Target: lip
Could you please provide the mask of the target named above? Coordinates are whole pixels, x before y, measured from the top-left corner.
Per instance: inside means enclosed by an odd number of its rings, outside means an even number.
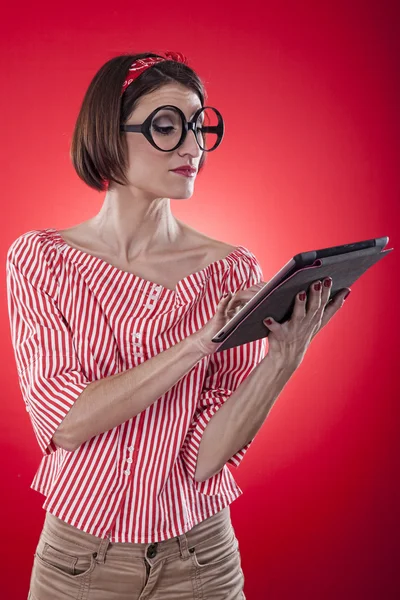
[[[179,167],[179,168],[172,170],[172,172],[188,177],[193,177],[196,175],[197,171],[195,168],[191,167]]]

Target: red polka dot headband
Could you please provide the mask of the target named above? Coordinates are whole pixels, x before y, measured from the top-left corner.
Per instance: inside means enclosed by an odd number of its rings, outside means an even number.
[[[169,51],[157,53],[161,57],[152,57],[140,59],[137,60],[132,63],[129,69],[124,82],[122,86],[121,96],[132,82],[147,69],[155,64],[162,62],[166,60],[171,60],[185,64],[187,64],[187,59],[183,54],[176,52],[172,52]]]

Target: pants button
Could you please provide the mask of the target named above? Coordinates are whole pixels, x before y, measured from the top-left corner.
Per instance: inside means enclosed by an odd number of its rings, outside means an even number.
[[[148,549],[147,552],[147,557],[149,558],[153,558],[156,556],[157,552],[157,544],[151,544]]]

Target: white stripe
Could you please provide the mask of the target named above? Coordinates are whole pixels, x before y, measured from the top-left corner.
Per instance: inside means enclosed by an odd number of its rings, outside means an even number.
[[[213,315],[223,293],[247,288],[262,280],[262,271],[253,254],[241,245],[226,257],[182,279],[173,291],[110,265],[101,259],[67,246],[54,230],[34,230],[22,235],[11,245],[7,254],[7,293],[10,327],[22,397],[29,407],[34,432],[44,454],[31,486],[47,496],[43,507],[83,531],[105,537],[110,529],[112,542],[150,543],[179,535],[234,501],[242,493],[227,466],[206,482],[196,482],[193,478],[201,437],[210,418],[265,355],[266,339],[211,355],[201,360],[174,386],[143,412],[124,423],[85,442],[74,452],[57,449],[51,441],[54,432],[82,391],[91,382],[133,367],[174,345],[204,326]],[[227,462],[238,467],[251,442]],[[134,462],[126,462],[131,455]]]

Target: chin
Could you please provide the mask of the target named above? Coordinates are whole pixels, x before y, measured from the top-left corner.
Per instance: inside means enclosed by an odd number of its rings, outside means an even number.
[[[168,194],[168,198],[173,199],[188,199],[193,195],[194,191],[193,187],[190,188],[192,189],[187,189],[186,192],[177,192]]]

